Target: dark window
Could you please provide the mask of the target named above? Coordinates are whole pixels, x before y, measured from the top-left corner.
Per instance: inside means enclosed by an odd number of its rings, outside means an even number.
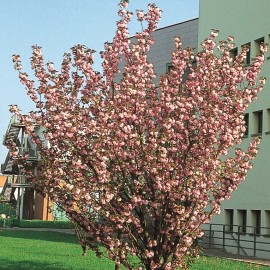
[[[238,54],[238,48],[233,48],[235,49],[230,50],[230,57],[234,59],[235,59]]]
[[[239,222],[239,232],[242,233],[246,233],[247,227],[247,210],[238,210]]]
[[[269,134],[270,128],[270,109],[267,109],[267,124],[266,129],[268,130],[266,130]]]
[[[261,211],[259,210],[253,210],[251,211],[252,217],[252,225],[254,228],[254,233],[256,234],[260,234],[261,232]]]
[[[264,112],[261,111],[257,112],[257,116],[258,120],[257,127],[258,128],[257,133],[261,134],[262,133],[263,125],[263,113]]]
[[[172,63],[168,63],[167,65],[166,63],[166,73],[168,73],[172,67]]]
[[[264,43],[264,37],[260,38],[256,40],[255,41],[255,51],[256,55],[260,53],[260,45]]]
[[[227,225],[226,227],[226,231],[229,232],[233,232],[234,218],[234,210],[232,209],[225,209],[225,220],[226,218],[225,224]]]
[[[191,68],[195,68],[196,66],[196,61],[194,61],[193,60],[192,65],[190,68],[189,66],[186,68],[182,77],[182,81],[179,88],[180,88],[181,91],[184,83],[185,85],[186,80],[187,82],[188,77],[191,72]]]
[[[262,211],[258,210],[256,212],[256,233],[259,234],[261,233],[261,212]]]
[[[181,83],[179,87],[180,91],[182,90],[182,87],[184,83],[185,83],[188,78],[189,74],[190,74],[191,70],[189,66],[188,65],[184,71],[183,76],[182,74],[182,79]],[[172,66],[171,62],[170,64],[169,62],[167,65],[166,63],[166,73],[167,73],[171,70]],[[193,69],[196,65],[196,61],[193,61],[192,63],[192,67]]]
[[[245,64],[249,65],[251,61],[250,50],[250,43],[245,43],[247,44],[242,45],[242,49],[247,49],[246,57],[245,62]]]
[[[247,136],[248,136],[249,132],[249,114],[248,113],[244,115],[245,127],[245,131],[244,135]]]
[[[258,111],[253,113],[254,121],[253,120],[254,126],[254,132],[252,133],[258,134],[262,134],[263,128],[263,111]]]
[[[265,233],[266,235],[270,235],[270,210],[265,210],[265,224],[266,228],[265,229]]]

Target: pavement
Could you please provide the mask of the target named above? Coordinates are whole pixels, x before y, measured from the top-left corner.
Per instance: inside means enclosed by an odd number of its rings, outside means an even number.
[[[203,254],[203,255],[207,256],[211,256],[221,258],[227,259],[244,262],[249,263],[257,264],[260,265],[269,266],[270,268],[270,259],[261,259],[256,257],[252,257],[234,254],[224,252],[222,249],[217,249],[212,248],[214,249],[204,249]]]

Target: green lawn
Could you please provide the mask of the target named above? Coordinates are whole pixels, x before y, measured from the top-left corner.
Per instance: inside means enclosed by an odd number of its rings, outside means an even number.
[[[36,231],[30,231],[22,230],[18,231],[4,230],[0,231],[0,270],[10,269],[23,270],[23,269],[32,270],[40,269],[61,270],[114,270],[114,263],[104,258],[100,259],[96,258],[93,252],[89,252],[85,258],[81,256],[82,251],[80,246],[77,243],[77,238],[73,235],[52,232]],[[235,270],[243,270],[250,269],[269,270],[269,267],[266,267],[224,260],[213,258],[202,257],[193,265],[192,270]]]

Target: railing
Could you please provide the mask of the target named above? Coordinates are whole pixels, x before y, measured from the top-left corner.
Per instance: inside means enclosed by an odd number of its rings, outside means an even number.
[[[227,251],[227,249],[234,249],[238,255],[250,255],[256,257],[258,252],[262,252],[269,253],[270,257],[270,228],[266,227],[244,226],[235,225],[213,224],[205,224],[203,229],[206,235],[202,239],[204,248],[219,248]],[[260,234],[257,233],[260,232]]]
[[[0,194],[3,195],[5,194],[5,190],[6,190],[8,186],[8,182],[7,179]]]
[[[12,185],[15,181],[16,177],[15,175],[8,175],[7,177],[1,193],[3,196],[5,193],[6,189]]]
[[[3,136],[3,140],[2,144],[5,145],[6,143],[7,135],[9,132],[12,126],[17,125],[15,124],[19,124],[19,121],[16,115],[13,115],[11,118],[11,119],[8,126],[6,134]]]
[[[29,183],[27,180],[26,176],[24,175],[13,175],[9,177],[13,178],[12,179],[9,184],[10,187],[15,188],[34,188],[34,184],[33,183]]]
[[[38,159],[38,153],[37,149],[34,149],[22,147],[17,147],[17,149],[16,147],[17,151],[16,155],[27,155],[28,157],[28,159]]]
[[[9,187],[34,187],[34,184],[28,182],[26,176],[24,175],[8,175],[2,191],[1,194],[4,194],[6,189]]]
[[[1,163],[1,172],[2,174],[5,170],[10,159],[10,157],[9,152],[6,157],[5,161],[2,165]]]
[[[17,176],[13,175],[8,175],[7,178],[6,182],[7,184],[11,184],[15,182],[16,178],[15,177]]]
[[[27,183],[26,178],[24,175],[18,175],[13,178],[15,178],[15,182],[13,183],[23,184]]]
[[[15,115],[12,115],[9,125],[11,125],[15,124],[19,122],[18,119],[17,115],[13,114]]]

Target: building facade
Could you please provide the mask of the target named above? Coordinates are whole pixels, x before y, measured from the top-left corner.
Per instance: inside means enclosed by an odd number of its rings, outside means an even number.
[[[245,255],[253,255],[264,258],[270,258],[270,252],[262,251],[267,249],[266,245],[258,242],[269,242],[270,228],[270,172],[269,167],[270,157],[269,153],[270,149],[270,68],[270,54],[267,52],[264,66],[260,75],[268,79],[263,91],[259,93],[258,99],[252,103],[246,111],[245,117],[247,128],[246,133],[241,148],[246,149],[251,139],[259,135],[262,138],[258,155],[253,162],[253,168],[249,173],[246,179],[232,195],[231,200],[223,202],[221,214],[214,217],[212,223],[221,225],[215,227],[222,231],[224,227],[227,239],[223,239],[224,232],[220,232],[221,239],[214,239],[213,241],[219,244],[225,240],[229,245],[225,247],[227,251],[236,252]],[[200,0],[198,41],[199,45],[210,33],[211,29],[215,29],[219,30],[219,35],[218,40],[224,40],[230,35],[235,37],[235,47],[231,52],[236,55],[246,45],[250,47],[250,51],[247,55],[246,64],[248,65],[260,50],[260,42],[269,43],[270,39],[270,15],[269,17],[270,4],[270,0],[240,0],[236,1],[232,0],[221,1],[213,0]],[[229,247],[230,243],[235,242],[234,238],[238,239],[240,237],[241,241],[237,243],[239,248]],[[254,240],[258,250],[256,252],[250,247],[254,246]]]
[[[154,39],[156,43],[152,46],[147,58],[150,60],[153,65],[158,78],[161,75],[166,73],[171,64],[171,52],[175,49],[174,42],[174,37],[178,36],[180,37],[184,48],[190,47],[191,48],[197,49],[198,37],[198,25],[199,19],[193,19],[184,22],[157,29],[153,34]]]
[[[196,52],[198,40],[198,18],[183,22],[157,29],[152,35],[155,41],[150,50],[147,56],[149,61],[153,64],[156,74],[157,79],[157,83],[160,76],[167,73],[171,65],[171,53],[175,48],[174,43],[174,39],[176,36],[180,37],[184,48],[194,48]],[[124,69],[124,61],[119,64],[119,69],[122,70]],[[115,78],[118,83],[121,79],[121,73]],[[131,42],[136,42],[135,38],[131,36]]]
[[[14,210],[14,217],[20,219],[26,219],[53,220],[53,215],[51,210],[52,204],[48,199],[48,196],[45,197],[35,191],[34,183],[29,183],[22,171],[20,165],[16,164],[16,159],[8,153],[5,161],[1,166],[2,179],[4,183],[1,190],[2,202],[9,203]],[[25,134],[23,125],[18,120],[15,115],[11,119],[2,143],[6,145],[8,139],[12,139],[16,143],[18,154],[28,154],[27,162],[32,163],[35,168],[39,161],[38,152],[35,145],[32,143],[31,138]],[[36,126],[37,131],[39,133],[40,127]]]

